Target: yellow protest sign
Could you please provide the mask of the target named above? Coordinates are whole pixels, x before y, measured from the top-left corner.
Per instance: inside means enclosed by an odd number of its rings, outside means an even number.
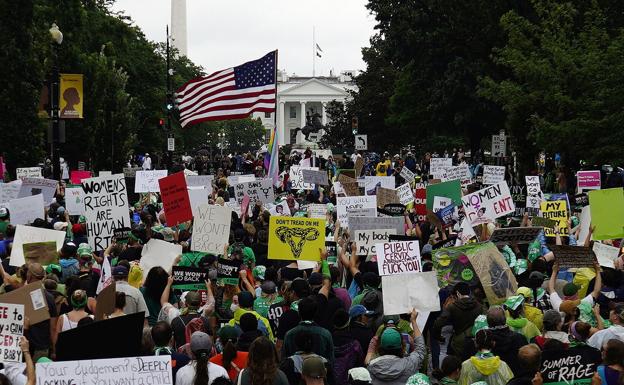
[[[60,93],[59,97],[60,119],[79,119],[83,118],[83,74],[60,74]]]
[[[321,219],[297,217],[283,217],[271,216],[269,226],[268,259],[291,260],[299,260],[320,261],[319,249],[324,249],[325,245],[325,220]]]
[[[558,200],[556,201],[542,201],[540,206],[542,217],[546,218],[551,219],[557,222],[556,226],[558,229],[561,236],[568,236],[568,219],[567,202],[564,200]],[[544,232],[546,236],[553,237],[555,236],[553,229],[548,228],[544,228]]]

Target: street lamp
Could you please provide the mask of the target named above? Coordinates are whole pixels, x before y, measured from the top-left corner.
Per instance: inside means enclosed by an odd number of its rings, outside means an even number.
[[[218,134],[220,145],[221,153],[221,157],[223,157],[223,149],[224,145],[225,133],[223,132],[219,132]]]
[[[58,63],[58,50],[63,40],[63,34],[54,22],[49,30],[49,31],[52,42],[53,60],[52,71],[52,76],[50,84],[50,114],[52,121],[52,138],[51,151],[52,159],[53,179],[58,181],[61,179],[60,160],[59,137],[59,126],[60,118],[59,101],[60,93],[59,89],[60,79]]]

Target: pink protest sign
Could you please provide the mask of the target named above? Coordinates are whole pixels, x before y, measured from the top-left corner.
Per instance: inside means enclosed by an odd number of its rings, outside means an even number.
[[[86,171],[72,170],[70,174],[70,180],[72,184],[79,185],[83,179],[86,179],[91,178],[91,171]]]
[[[579,190],[588,190],[599,189],[601,188],[601,184],[600,171],[595,170],[591,171],[577,171],[577,185]]]

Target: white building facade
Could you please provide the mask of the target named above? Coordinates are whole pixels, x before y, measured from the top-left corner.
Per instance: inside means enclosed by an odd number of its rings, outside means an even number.
[[[306,126],[306,115],[320,114],[323,126],[327,123],[328,118],[326,112],[327,104],[333,101],[344,102],[350,98],[349,90],[358,91],[352,80],[355,71],[343,71],[340,76],[318,77],[302,77],[294,75],[289,77],[280,71],[278,75],[277,110],[278,141],[279,145],[290,144],[305,144],[303,134],[296,129]],[[260,118],[267,131],[268,137],[274,127],[274,113],[257,113],[253,113],[253,118]]]

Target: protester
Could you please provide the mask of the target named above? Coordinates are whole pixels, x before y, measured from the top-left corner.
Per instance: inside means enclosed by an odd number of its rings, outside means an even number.
[[[456,385],[459,379],[461,371],[462,363],[460,359],[455,356],[450,355],[445,357],[441,364],[440,368],[433,371],[433,376],[438,380],[441,385]]]
[[[146,326],[148,322],[147,320],[150,314],[143,296],[139,290],[128,283],[129,268],[123,265],[118,265],[113,268],[112,273],[115,280],[117,291],[122,292],[126,295],[126,304],[123,310],[125,314],[132,314],[141,312],[145,312],[145,320]]]
[[[475,344],[477,348],[477,352],[474,356],[463,362],[460,377],[458,381],[459,385],[469,385],[479,381],[484,381],[489,385],[501,385],[505,384],[514,377],[512,372],[508,365],[497,356],[492,353],[495,344],[488,329],[478,331],[475,337]]]
[[[518,362],[517,367],[522,369],[516,372],[514,378],[507,383],[507,385],[533,385],[537,378],[541,377],[540,371],[541,357],[541,350],[536,344],[528,344],[519,349],[517,360]]]
[[[617,385],[621,384],[624,377],[624,342],[617,339],[609,339],[602,348],[602,364],[598,366],[591,382],[592,385]]]
[[[247,363],[247,367],[240,372],[237,384],[244,385],[290,385],[286,376],[278,367],[279,363],[278,355],[275,347],[271,341],[265,337],[259,337],[254,341],[250,347]]]
[[[216,355],[210,359],[211,362],[224,367],[228,372],[229,377],[233,382],[241,371],[247,364],[248,353],[243,351],[238,351],[236,346],[240,332],[234,327],[226,325],[219,330],[218,334],[220,342],[223,347],[222,353]]]
[[[190,349],[192,353],[192,359],[190,363],[178,370],[176,376],[176,385],[211,385],[216,377],[224,377],[228,378],[228,373],[223,367],[209,361],[213,348],[213,344],[211,338],[208,334],[201,332],[196,332],[191,335]]]
[[[614,339],[624,341],[624,304],[617,304],[609,313],[609,321],[613,324],[606,329],[598,331],[589,338],[588,345],[598,349],[602,349],[605,342]]]

